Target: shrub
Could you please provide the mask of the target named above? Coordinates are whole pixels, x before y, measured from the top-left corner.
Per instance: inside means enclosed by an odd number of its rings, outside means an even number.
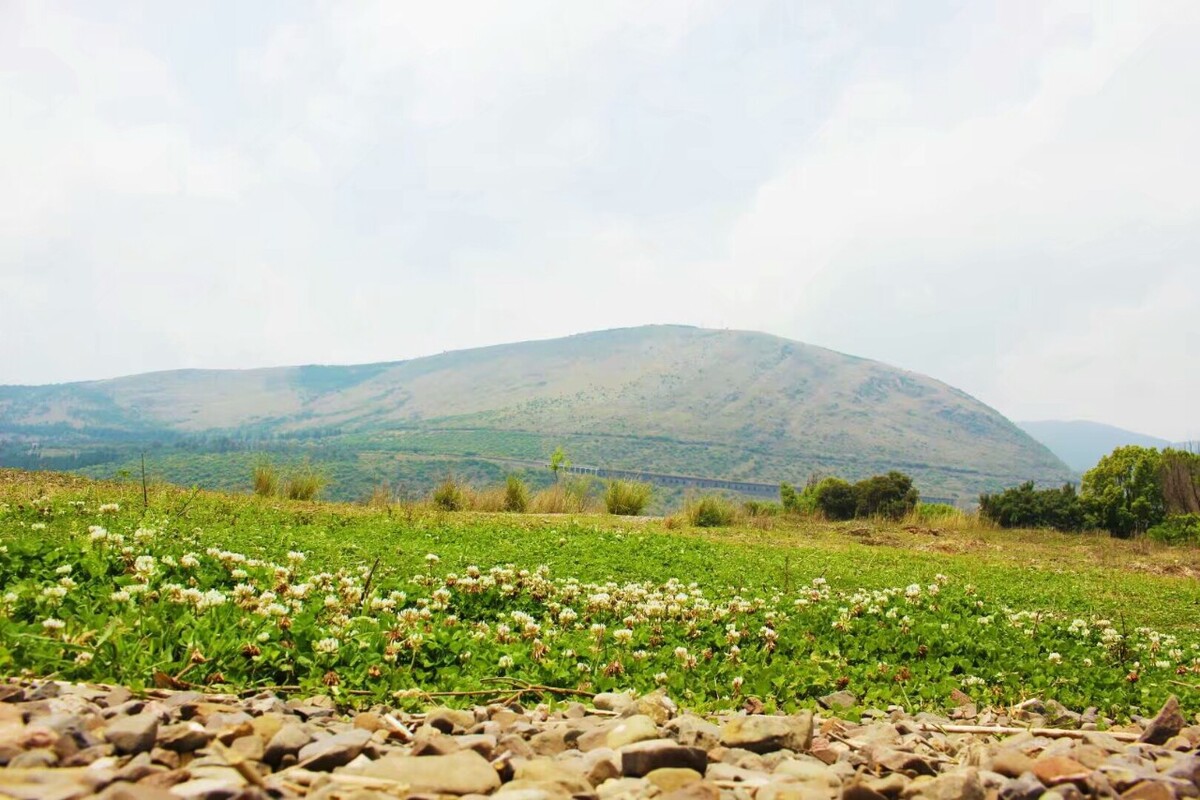
[[[262,460],[253,467],[253,489],[255,494],[264,497],[272,497],[277,493],[279,480],[278,472],[275,466],[268,460]]]
[[[782,505],[767,501],[753,500],[743,501],[742,508],[745,514],[752,518],[764,518],[777,516],[784,510]]]
[[[816,496],[816,489],[820,482],[813,476],[802,491],[797,492],[794,486],[785,482],[780,484],[780,501],[783,510],[788,513],[813,514],[817,509]]]
[[[690,501],[685,505],[684,512],[690,523],[697,527],[721,527],[733,524],[737,518],[737,507],[731,500],[719,495],[708,494]]]
[[[605,506],[609,514],[632,516],[640,515],[649,501],[653,490],[651,484],[639,482],[622,480],[612,480],[608,482],[605,494]]]
[[[980,496],[980,515],[1005,528],[1051,528],[1062,531],[1079,531],[1086,525],[1085,510],[1072,484],[1066,484],[1059,489],[1036,490],[1033,482],[1029,481],[1019,486],[1005,490],[998,494],[984,494]]]
[[[449,475],[434,490],[431,496],[431,502],[435,507],[445,511],[460,511],[468,508],[469,496],[466,487]]]
[[[505,488],[496,487],[480,490],[466,489],[466,509],[488,512],[501,512],[506,510],[507,493]]]
[[[393,493],[387,482],[383,482],[374,486],[366,501],[366,505],[375,508],[385,508],[392,504],[394,497]]]
[[[854,517],[884,516],[894,519],[900,519],[913,511],[919,499],[919,493],[913,485],[912,478],[898,471],[892,471],[884,475],[879,475],[859,481],[853,488],[855,503]]]
[[[328,482],[322,474],[309,465],[305,465],[298,471],[288,476],[284,483],[283,492],[288,499],[306,501],[315,500]]]
[[[1170,544],[1181,544],[1200,545],[1200,514],[1189,513],[1169,516],[1163,521],[1148,530],[1147,535],[1152,539]]]
[[[1095,467],[1084,474],[1080,493],[1091,523],[1121,538],[1145,531],[1163,520],[1166,515],[1162,489],[1161,453],[1153,448],[1137,446],[1124,446],[1103,457]]]
[[[933,521],[952,517],[956,517],[962,514],[961,510],[952,505],[943,503],[926,503],[918,502],[913,514],[914,518],[921,521]]]
[[[533,497],[530,504],[532,510],[536,513],[582,513],[588,510],[590,486],[589,481],[581,479],[573,481],[560,480],[548,488],[538,492]]]
[[[528,509],[530,500],[528,490],[524,482],[515,475],[509,475],[506,479],[504,502],[504,510],[510,512],[523,513]]]
[[[853,518],[856,512],[857,502],[854,488],[847,481],[834,477],[827,477],[815,486],[812,493],[815,510],[820,511],[828,520],[845,520]]]

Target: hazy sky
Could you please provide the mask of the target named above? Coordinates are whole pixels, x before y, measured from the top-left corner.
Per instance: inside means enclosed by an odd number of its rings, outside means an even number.
[[[778,2],[499,2],[493,3],[79,2],[0,0],[0,384],[64,381],[181,367],[228,367],[390,360],[471,346],[654,322],[757,329],[896,364],[959,386],[1014,418],[1091,418],[1169,438],[1200,437],[1200,2]]]

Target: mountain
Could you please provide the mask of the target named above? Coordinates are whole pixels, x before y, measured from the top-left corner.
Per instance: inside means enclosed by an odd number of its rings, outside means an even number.
[[[152,442],[163,459],[203,455],[218,472],[218,454],[258,448],[336,460],[342,473],[368,470],[374,479],[403,481],[406,462],[437,460],[441,470],[453,470],[455,458],[493,464],[498,475],[511,464],[540,464],[560,444],[577,464],[767,483],[802,481],[815,472],[855,478],[895,468],[910,472],[927,495],[963,499],[1029,479],[1050,482],[1068,479],[1070,471],[1053,454],[997,412],[952,386],[887,365],[760,333],[675,326],[646,326],[459,351],[404,361],[354,366],[309,366],[245,370],[180,370],[98,381],[34,387],[0,386],[0,458],[59,458],[58,466],[89,466],[93,474]]]
[[[1134,445],[1157,448],[1170,447],[1172,442],[1155,437],[1096,422],[1078,420],[1070,421],[1044,420],[1016,423],[1029,435],[1043,444],[1076,472],[1084,472],[1097,464],[1100,458],[1119,446]]]

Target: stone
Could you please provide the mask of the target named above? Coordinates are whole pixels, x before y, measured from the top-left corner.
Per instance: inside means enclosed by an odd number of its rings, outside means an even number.
[[[680,745],[669,739],[655,739],[627,745],[619,750],[622,774],[627,777],[642,777],[655,770],[663,768],[690,768],[703,775],[707,768],[707,753],[702,749]]]
[[[1033,770],[1034,760],[1016,748],[1006,748],[994,754],[991,760],[991,770],[1010,778],[1016,778]]]
[[[1064,756],[1051,756],[1037,759],[1033,764],[1032,771],[1039,781],[1049,787],[1085,780],[1091,773],[1090,769],[1071,758]]]
[[[651,717],[656,725],[662,725],[676,715],[679,707],[660,689],[634,701],[633,707],[635,713]]]
[[[135,786],[125,783],[112,783],[96,796],[96,800],[178,800],[177,796],[172,794],[167,790],[154,787],[141,785]]]
[[[671,792],[703,779],[702,774],[694,769],[686,768],[660,768],[651,771],[643,777],[662,792]]]
[[[371,733],[361,729],[352,729],[343,733],[314,741],[301,748],[298,754],[299,766],[310,771],[328,771],[347,764],[361,753],[363,749],[371,739]]]
[[[298,724],[284,724],[265,746],[263,761],[276,767],[285,755],[296,756],[300,750],[312,741],[312,737],[304,726]]]
[[[206,746],[209,741],[209,734],[204,727],[193,721],[189,721],[164,726],[159,730],[157,738],[157,746],[177,752],[193,752]]]
[[[236,739],[229,746],[229,750],[241,760],[263,761],[265,752],[264,745],[262,739],[253,733]]]
[[[423,725],[416,731],[412,745],[412,752],[413,756],[446,755],[457,751],[462,748],[456,738],[440,731],[430,725]]]
[[[1180,733],[1187,724],[1180,711],[1178,699],[1175,695],[1171,695],[1155,717],[1149,723],[1138,740],[1149,744],[1162,744]]]
[[[698,747],[709,751],[720,743],[720,727],[697,716],[686,714],[671,720],[665,724],[663,730],[666,736],[685,746]]]
[[[134,754],[149,750],[154,747],[159,725],[158,716],[154,714],[139,714],[117,718],[109,722],[105,730],[105,737],[120,754]]]
[[[176,798],[183,798],[187,800],[230,800],[240,794],[244,784],[233,783],[220,778],[198,778],[177,784],[170,789],[170,795]]]
[[[986,793],[977,770],[972,766],[923,781],[913,781],[903,793],[904,797],[921,797],[927,800],[985,800]]]
[[[999,789],[999,800],[1037,800],[1045,794],[1046,788],[1036,777],[1032,772],[1026,772],[1021,775],[1007,781]]]
[[[499,775],[487,760],[472,750],[462,750],[449,755],[414,758],[407,756],[392,754],[375,761],[363,768],[361,774],[365,776],[396,781],[407,784],[412,792],[427,792],[451,794],[489,794],[501,786]]]
[[[426,713],[425,724],[435,728],[445,734],[464,733],[475,725],[475,717],[473,712],[446,708],[435,708]]]
[[[787,749],[798,752],[808,750],[813,739],[813,720],[811,712],[804,711],[792,716],[751,715],[731,717],[721,728],[721,744],[730,747],[737,747],[759,753],[763,753],[781,749]]]
[[[514,769],[513,780],[540,783],[552,783],[561,787],[569,794],[586,794],[591,792],[593,787],[592,783],[586,779],[582,772],[567,767],[557,762],[542,760],[534,760],[521,762]]]
[[[1165,784],[1158,781],[1143,781],[1120,795],[1123,800],[1174,800],[1176,794]]]
[[[633,704],[633,697],[628,693],[619,693],[604,692],[595,695],[592,699],[593,704],[596,709],[604,711],[611,711],[619,713],[629,706]]]
[[[842,690],[818,698],[818,702],[823,708],[830,709],[847,709],[857,705],[858,701],[856,697],[852,693]]]
[[[698,781],[670,792],[659,795],[656,800],[718,800],[722,796],[719,787],[707,781]]]
[[[643,741],[654,740],[660,738],[658,727],[651,717],[639,714],[619,720],[617,724],[608,731],[605,737],[605,743],[608,748],[616,750],[628,745]]]

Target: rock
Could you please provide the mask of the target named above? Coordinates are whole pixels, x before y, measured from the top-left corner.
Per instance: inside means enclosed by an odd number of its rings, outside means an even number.
[[[999,800],[1037,800],[1045,794],[1046,788],[1036,777],[1032,772],[1026,772],[1021,775],[1006,782],[999,790]]]
[[[1176,695],[1171,695],[1155,717],[1149,723],[1140,737],[1138,741],[1153,744],[1162,744],[1180,733],[1187,724],[1179,709],[1179,703]]]
[[[1064,756],[1051,756],[1037,759],[1034,763],[1032,770],[1037,779],[1047,786],[1052,787],[1062,784],[1083,781],[1091,774],[1091,770],[1074,759]]]
[[[660,768],[651,771],[643,777],[662,792],[671,792],[703,779],[701,773],[693,769],[687,768]]]
[[[209,736],[204,727],[193,721],[189,721],[164,726],[158,731],[157,743],[159,747],[177,752],[193,752],[206,746],[209,741]]]
[[[655,739],[628,745],[619,750],[622,774],[627,777],[642,777],[655,770],[663,768],[690,768],[703,775],[707,767],[707,753],[702,749],[680,745],[670,739]]]
[[[818,702],[823,708],[830,709],[845,709],[850,708],[856,705],[858,701],[856,697],[851,693],[843,690],[826,695],[818,698]]]
[[[285,724],[270,740],[265,747],[263,761],[276,767],[285,755],[297,756],[301,749],[313,740],[306,728],[299,724]]]
[[[158,715],[146,713],[117,718],[109,722],[105,730],[105,737],[114,747],[119,754],[134,754],[149,750],[154,747],[159,726]]]
[[[178,800],[176,795],[171,794],[168,790],[144,785],[133,786],[126,783],[113,783],[96,796],[96,800]]]
[[[427,712],[424,723],[446,734],[464,733],[475,725],[475,717],[473,712],[446,708],[436,708]]]
[[[489,794],[501,786],[499,775],[487,760],[472,750],[463,750],[453,754],[415,758],[394,754],[386,756],[363,768],[361,775],[395,781],[409,785],[410,791],[452,794]]]
[[[844,789],[841,796],[843,800],[886,800],[886,796],[870,787],[867,783],[859,782],[848,784]]]
[[[1006,748],[994,754],[991,760],[991,770],[1010,778],[1016,778],[1033,770],[1034,760],[1016,748]]]
[[[54,751],[46,748],[38,748],[23,752],[8,762],[8,767],[14,769],[34,769],[55,767],[59,762],[59,757]]]
[[[685,714],[671,720],[665,724],[664,729],[666,736],[685,746],[698,747],[706,750],[710,750],[719,744],[721,731],[720,727],[697,716]]]
[[[593,704],[596,709],[606,711],[611,711],[619,713],[629,706],[633,704],[633,697],[628,693],[619,693],[604,692],[595,695],[592,699]]]
[[[1127,791],[1121,794],[1122,800],[1174,800],[1175,794],[1167,785],[1158,781],[1143,781]]]
[[[789,749],[797,752],[808,750],[812,742],[813,724],[811,712],[804,711],[792,716],[779,716],[757,715],[732,717],[721,727],[721,744],[730,747],[738,747],[758,753],[763,753],[781,749]]]
[[[606,733],[605,743],[608,748],[616,750],[628,745],[643,741],[652,740],[660,738],[658,727],[651,717],[638,714],[621,720]]]
[[[448,735],[429,725],[424,725],[417,729],[412,745],[412,756],[445,755],[458,751],[461,747],[455,737]]]
[[[188,800],[229,800],[239,795],[244,785],[228,781],[222,778],[199,778],[177,784],[170,789],[170,793],[173,797]]]
[[[685,786],[677,790],[660,795],[656,800],[719,800],[721,792],[717,786],[707,781],[699,781]]]
[[[538,783],[550,783],[558,785],[570,795],[577,794],[589,794],[594,786],[584,776],[581,771],[574,770],[555,762],[543,760],[534,760],[520,763],[515,767],[513,777],[514,781],[526,781]]]
[[[679,707],[660,689],[634,701],[633,707],[635,713],[651,717],[656,725],[662,725],[676,715]]]
[[[229,747],[230,752],[234,754],[242,760],[261,761],[264,759],[265,751],[262,739],[258,735],[250,734],[250,735],[239,737],[232,742]]]
[[[298,755],[300,767],[312,771],[328,771],[348,763],[356,757],[371,740],[371,733],[361,729],[351,729],[351,730],[311,742],[300,749]]]
[[[977,770],[972,767],[963,769],[921,782],[914,781],[904,792],[905,797],[921,797],[930,800],[985,800],[986,794]]]

